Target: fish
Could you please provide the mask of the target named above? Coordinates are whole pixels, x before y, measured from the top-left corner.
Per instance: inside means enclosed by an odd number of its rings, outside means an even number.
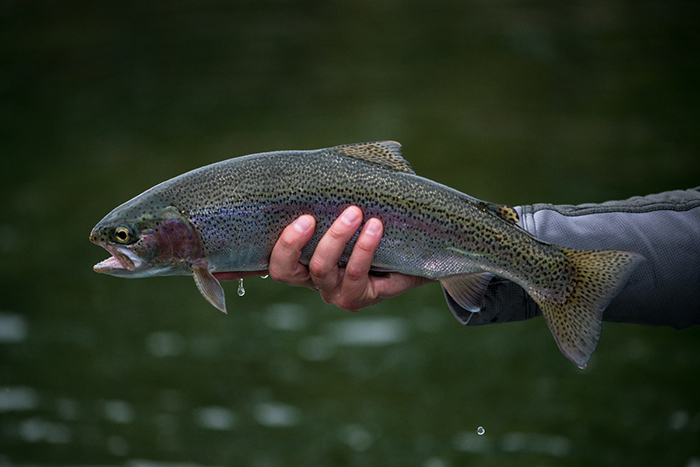
[[[509,206],[482,201],[445,185],[417,175],[396,141],[377,141],[310,150],[273,151],[242,156],[207,165],[158,184],[109,212],[91,231],[90,240],[106,249],[112,256],[94,266],[96,272],[132,278],[166,275],[192,275],[199,291],[208,302],[221,311],[227,312],[224,290],[214,275],[218,273],[266,271],[273,247],[285,227],[301,215],[310,214],[317,220],[314,235],[303,249],[300,262],[307,265],[321,237],[345,208],[354,205],[362,209],[363,219],[378,218],[385,229],[372,263],[372,271],[403,273],[439,281],[451,297],[465,310],[479,312],[489,282],[495,275],[519,284],[537,303],[561,352],[580,368],[585,368],[600,339],[603,310],[624,285],[642,257],[638,253],[620,250],[575,250],[541,241],[520,227],[517,211]],[[362,225],[340,257],[339,266],[346,265]]]

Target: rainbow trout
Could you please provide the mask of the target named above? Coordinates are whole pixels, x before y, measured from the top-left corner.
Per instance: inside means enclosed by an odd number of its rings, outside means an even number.
[[[322,235],[345,208],[353,204],[361,208],[365,219],[376,217],[384,223],[384,234],[373,261],[373,270],[421,276],[439,281],[463,308],[478,313],[487,285],[495,274],[520,284],[540,307],[562,353],[583,369],[599,341],[603,310],[625,282],[641,256],[632,252],[612,250],[578,251],[542,242],[516,225],[519,216],[512,208],[480,201],[451,188],[416,175],[410,164],[402,157],[399,143],[389,141],[338,146],[319,150],[270,152],[238,157],[196,169],[155,186],[113,210],[91,231],[90,240],[106,249],[112,256],[94,266],[96,272],[127,277],[143,277],[159,275],[192,275],[201,294],[219,310],[226,312],[224,292],[214,273],[267,270],[271,251],[284,228],[302,214],[312,214],[318,222],[314,235],[302,252],[301,262],[307,264]],[[357,234],[342,253],[341,266],[350,256]]]

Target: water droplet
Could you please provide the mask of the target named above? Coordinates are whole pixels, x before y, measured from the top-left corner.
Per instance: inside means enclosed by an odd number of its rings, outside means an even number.
[[[267,279],[269,276],[269,274],[267,274],[260,276],[262,279]]]
[[[238,296],[242,296],[241,297],[245,295],[245,291],[243,283],[243,278],[239,279],[239,283],[238,290],[237,289]]]
[[[480,435],[480,436],[485,434],[485,430],[482,425],[477,428],[477,434]]]

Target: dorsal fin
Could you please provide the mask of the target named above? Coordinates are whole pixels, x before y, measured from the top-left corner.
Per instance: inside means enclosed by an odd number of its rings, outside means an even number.
[[[412,174],[416,174],[411,165],[411,164],[402,157],[400,143],[393,141],[374,142],[352,144],[337,146],[330,149],[339,155],[360,160],[364,162],[372,164],[388,170]]]
[[[498,215],[505,220],[515,224],[520,221],[518,214],[515,209],[509,206],[503,205],[493,205],[497,214]]]
[[[515,224],[519,222],[519,217],[515,209],[509,206],[490,203],[481,201],[477,204],[483,211],[487,211],[491,212],[502,219],[510,223]]]

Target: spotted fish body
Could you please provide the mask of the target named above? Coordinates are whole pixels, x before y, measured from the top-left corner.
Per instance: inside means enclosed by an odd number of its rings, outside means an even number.
[[[95,266],[95,271],[130,277],[171,274],[192,274],[202,295],[215,306],[225,312],[224,292],[213,273],[267,270],[270,253],[284,228],[302,214],[312,214],[318,222],[314,235],[302,252],[301,262],[307,264],[320,239],[343,210],[350,205],[360,206],[365,220],[375,216],[383,222],[384,234],[373,260],[373,269],[398,272],[438,280],[462,307],[477,313],[489,280],[496,274],[520,284],[539,305],[562,352],[580,367],[584,368],[599,339],[603,309],[626,281],[640,257],[636,253],[612,250],[584,251],[566,249],[540,241],[516,225],[518,218],[514,209],[481,201],[451,188],[416,175],[394,141],[341,146],[311,151],[282,151],[243,156],[196,169],[158,185],[113,210],[92,230],[91,241],[105,247],[113,256]],[[348,261],[357,233],[341,256],[341,264]]]

